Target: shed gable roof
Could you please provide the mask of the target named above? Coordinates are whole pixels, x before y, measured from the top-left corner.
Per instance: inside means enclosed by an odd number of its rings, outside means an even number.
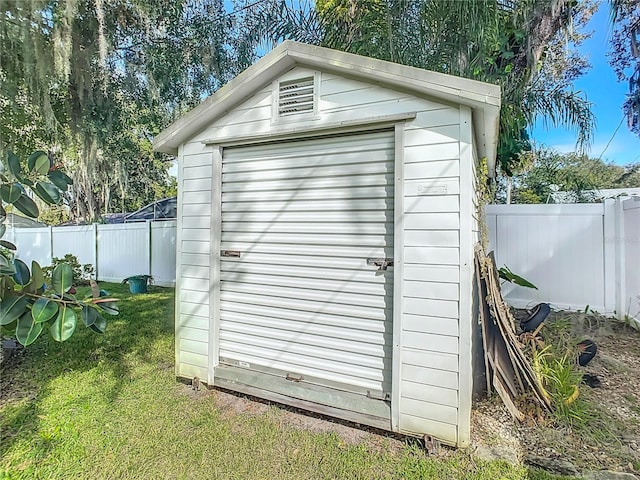
[[[286,40],[273,50],[186,114],[177,120],[154,138],[154,150],[170,154],[177,154],[178,147],[261,88],[296,65],[308,67],[362,79],[364,81],[380,83],[387,87],[409,91],[420,96],[428,96],[456,104],[469,106],[472,110],[475,136],[479,157],[487,157],[490,172],[494,172],[500,103],[500,87],[490,84],[334,50]]]

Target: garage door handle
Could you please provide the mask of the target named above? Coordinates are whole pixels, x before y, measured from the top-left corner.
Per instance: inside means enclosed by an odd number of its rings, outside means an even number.
[[[368,258],[367,261],[367,265],[372,266],[377,266],[379,271],[380,270],[387,270],[387,268],[393,266],[394,262],[392,258]]]
[[[227,257],[238,258],[241,256],[241,252],[240,251],[226,250],[221,250],[220,255],[221,253],[221,257]]]

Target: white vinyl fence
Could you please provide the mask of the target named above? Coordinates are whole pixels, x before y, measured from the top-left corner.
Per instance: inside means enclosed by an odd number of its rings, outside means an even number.
[[[5,238],[18,246],[18,257],[29,265],[34,259],[42,266],[51,265],[53,256],[60,258],[69,253],[76,256],[80,264],[93,264],[97,279],[101,281],[118,282],[129,276],[141,274],[152,275],[155,284],[163,286],[175,286],[176,246],[176,221],[154,222],[56,227],[30,228],[8,228]]]
[[[540,302],[547,302],[558,308],[580,310],[586,307],[604,314],[616,314],[620,319],[627,315],[640,321],[640,198],[624,199],[619,198],[599,204],[491,205],[485,207],[491,247],[495,251],[498,268],[505,265],[537,286],[538,291],[507,283],[503,285],[503,293],[507,301],[517,307],[528,307]],[[131,275],[151,274],[158,285],[175,286],[176,221],[125,224],[8,229],[6,239],[18,244],[18,256],[29,264],[32,259],[44,266],[50,265],[53,257],[62,257],[69,252],[76,255],[81,264],[89,263],[95,266],[98,280],[117,282]]]
[[[538,286],[536,290],[505,283],[502,288],[506,301],[517,307],[528,307],[541,302],[546,302],[557,308],[579,310],[587,307],[604,314],[613,314],[622,319],[627,315],[640,321],[640,198],[616,198],[597,204],[495,205],[486,206],[486,214],[490,246],[495,251],[497,267],[505,266]]]

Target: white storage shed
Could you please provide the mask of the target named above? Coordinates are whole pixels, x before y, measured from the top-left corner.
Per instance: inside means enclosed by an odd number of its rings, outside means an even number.
[[[176,374],[232,390],[401,433],[433,436],[448,444],[464,446],[469,439],[472,386],[472,331],[476,316],[473,310],[474,245],[477,240],[475,170],[477,159],[487,157],[490,171],[494,169],[500,98],[500,87],[287,40],[156,137],[154,149],[179,156],[176,321]]]

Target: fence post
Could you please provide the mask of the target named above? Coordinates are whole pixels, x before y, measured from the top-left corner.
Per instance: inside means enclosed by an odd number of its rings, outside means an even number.
[[[53,226],[49,224],[49,253],[50,253],[49,257],[50,259],[49,264],[52,265],[53,263],[54,246],[53,231]]]
[[[605,199],[603,203],[603,239],[604,277],[603,281],[604,291],[604,299],[605,313],[609,313],[616,310],[617,290],[617,246],[618,240],[616,226],[616,211],[614,199]]]
[[[626,312],[626,262],[625,239],[625,229],[624,218],[623,201],[627,197],[617,197],[615,200],[615,218],[616,222],[615,229],[616,255],[616,283],[615,281],[616,291],[615,306],[616,316],[619,320],[623,320]]]
[[[98,281],[99,276],[99,270],[98,261],[99,255],[98,232],[98,224],[93,222],[93,233],[94,255],[94,270],[95,280]]]
[[[149,275],[152,275],[152,221],[147,221],[147,225],[148,245],[148,269]]]

